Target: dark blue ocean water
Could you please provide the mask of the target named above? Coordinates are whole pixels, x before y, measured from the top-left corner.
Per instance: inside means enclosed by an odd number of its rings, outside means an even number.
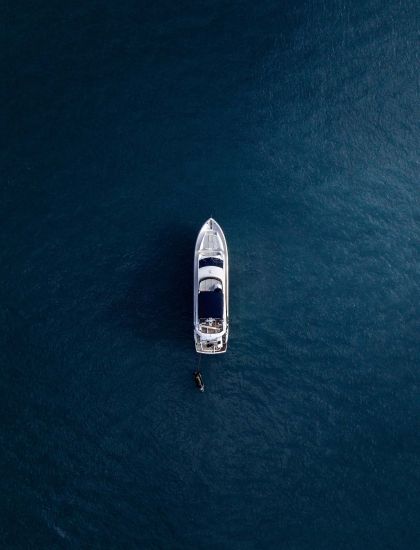
[[[419,11],[417,2],[345,1],[310,2],[192,1],[162,2],[5,2],[1,8],[1,201],[0,286],[1,340],[0,400],[1,426],[0,538],[2,548],[277,549],[413,549],[419,541],[419,363],[420,238],[418,33]],[[201,225],[211,214],[224,227],[231,263],[231,333],[227,355],[202,359],[206,393],[196,392],[191,376],[197,362],[192,335],[192,269],[194,240]]]

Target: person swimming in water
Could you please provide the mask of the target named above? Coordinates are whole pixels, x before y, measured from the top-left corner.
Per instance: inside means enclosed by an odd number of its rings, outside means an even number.
[[[198,370],[194,372],[194,378],[197,388],[202,392],[204,392],[204,385],[201,373]]]

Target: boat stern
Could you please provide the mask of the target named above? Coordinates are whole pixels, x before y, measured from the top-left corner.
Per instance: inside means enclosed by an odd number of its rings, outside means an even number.
[[[227,337],[226,333],[222,335],[217,335],[217,338],[206,338],[207,335],[200,334],[199,332],[195,331],[194,335],[195,345],[196,352],[198,353],[214,355],[214,354],[225,353],[227,349]]]

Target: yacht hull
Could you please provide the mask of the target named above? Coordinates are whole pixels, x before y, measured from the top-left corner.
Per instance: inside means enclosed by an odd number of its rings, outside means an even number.
[[[229,262],[227,244],[223,231],[218,223],[210,217],[201,228],[196,241],[194,256],[194,336],[195,348],[198,353],[213,355],[226,352],[229,328]]]

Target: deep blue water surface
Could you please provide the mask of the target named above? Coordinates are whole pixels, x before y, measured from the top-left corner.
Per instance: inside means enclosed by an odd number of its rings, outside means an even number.
[[[419,539],[419,363],[420,240],[418,3],[373,0],[304,2],[250,1],[76,2],[5,2],[1,9],[1,99],[0,384],[0,539],[2,548],[238,549],[414,549]],[[231,333],[227,355],[202,359],[206,393],[196,392],[191,375],[197,363],[192,336],[192,261],[196,232],[211,214],[224,227],[231,258]]]

